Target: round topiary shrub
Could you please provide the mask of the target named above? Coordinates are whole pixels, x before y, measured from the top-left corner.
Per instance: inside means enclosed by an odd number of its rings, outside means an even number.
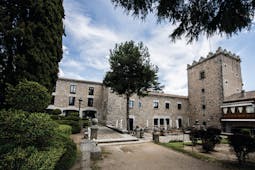
[[[30,81],[23,81],[14,87],[12,85],[8,85],[8,88],[6,97],[6,101],[9,106],[16,109],[19,109],[30,112],[42,112],[47,107],[50,102],[51,98],[51,95],[49,94],[47,89],[43,86],[36,82]]]
[[[54,115],[58,115],[62,113],[63,112],[59,109],[56,109],[52,110],[51,114]]]

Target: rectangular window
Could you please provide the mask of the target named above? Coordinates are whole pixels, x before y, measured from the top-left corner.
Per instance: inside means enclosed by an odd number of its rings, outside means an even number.
[[[75,104],[75,97],[69,97],[69,106],[74,106]]]
[[[164,125],[164,119],[162,117],[160,120],[160,125]]]
[[[206,105],[204,103],[202,106],[203,111],[204,110],[206,109]]]
[[[134,100],[131,99],[129,102],[129,108],[134,108]]]
[[[94,87],[89,87],[89,90],[88,95],[94,95]]]
[[[51,100],[51,104],[54,105],[55,97],[56,96],[52,96]]]
[[[93,98],[88,98],[88,105],[87,103],[88,107],[93,107]]]
[[[201,91],[203,93],[206,91],[204,90],[206,89],[202,88]]]
[[[75,94],[76,92],[76,85],[70,85],[70,92],[71,94]]]
[[[157,126],[158,124],[158,119],[156,118],[154,118],[154,126]]]
[[[177,105],[178,110],[181,110],[182,106],[181,102],[180,104],[179,102]]]
[[[201,71],[200,74],[200,80],[204,79],[205,77],[205,71]]]
[[[165,104],[165,109],[169,109],[170,108],[170,104],[171,103],[167,102]]]
[[[166,118],[166,125],[170,125],[170,121],[169,118]]]
[[[153,108],[159,108],[159,101],[158,100],[154,100],[153,103]]]

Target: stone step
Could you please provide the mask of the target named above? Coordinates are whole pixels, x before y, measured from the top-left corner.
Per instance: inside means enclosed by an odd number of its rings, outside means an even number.
[[[134,141],[138,141],[138,139],[134,137],[129,137],[131,138],[122,138],[108,139],[98,139],[94,141],[98,143],[98,144],[103,143],[112,143],[127,142]]]

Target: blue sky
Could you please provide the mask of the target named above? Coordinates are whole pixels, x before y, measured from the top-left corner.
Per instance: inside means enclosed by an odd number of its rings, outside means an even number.
[[[118,43],[133,40],[137,42],[141,41],[148,47],[152,63],[159,67],[159,80],[161,84],[165,86],[164,92],[169,93],[183,95],[187,95],[187,74],[186,70],[187,64],[191,64],[193,60],[197,60],[202,56],[206,56],[210,51],[214,52],[219,46],[240,56],[241,59],[242,75],[245,91],[255,90],[255,56],[254,58],[255,50],[255,26],[249,31],[244,31],[230,38],[214,36],[209,39],[202,37],[197,41],[187,45],[185,38],[172,43],[168,37],[174,26],[166,22],[158,24],[153,14],[149,15],[144,22],[124,13],[124,10],[120,8],[114,8],[110,0],[64,0],[65,16],[64,22],[66,35],[63,39],[63,45],[64,55],[60,65],[60,71],[59,76],[68,78],[81,79],[101,82],[106,72],[109,68],[108,60],[109,56],[109,50],[114,48],[115,43]]]

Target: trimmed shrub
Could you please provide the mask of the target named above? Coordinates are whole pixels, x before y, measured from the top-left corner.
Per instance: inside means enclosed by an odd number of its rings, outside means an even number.
[[[58,115],[62,113],[60,109],[55,109],[51,111],[51,114],[54,115]]]
[[[51,119],[54,120],[59,120],[59,116],[57,115],[50,115]]]
[[[64,141],[64,146],[65,152],[61,157],[57,163],[55,167],[55,170],[66,170],[70,169],[73,164],[75,163],[77,152],[76,144],[69,138],[65,138],[65,140],[60,140],[63,141]]]
[[[47,151],[37,151],[31,154],[31,156],[27,159],[26,163],[22,166],[21,170],[30,170],[28,169],[35,170],[54,170],[57,163],[60,160],[61,156],[65,154],[65,152],[64,154],[65,149],[61,147],[59,148],[49,148],[49,150]]]
[[[29,113],[19,110],[1,110],[0,113],[0,146],[12,144],[16,146],[26,147],[27,146],[44,147],[49,145],[49,140],[53,138],[56,134],[55,129],[58,125],[53,121],[52,120],[49,115],[41,113]]]
[[[64,120],[68,120],[79,121],[81,119],[79,117],[73,116],[68,116],[61,118]]]
[[[57,132],[66,136],[67,136],[71,135],[72,129],[73,128],[69,125],[60,124],[58,128],[57,127]]]
[[[81,129],[81,127],[79,123],[79,122],[71,120],[56,120],[57,123],[61,124],[70,125],[72,128],[72,134],[79,133],[80,133]]]
[[[12,108],[19,109],[30,112],[41,112],[47,107],[50,102],[51,98],[51,95],[50,95],[45,87],[36,82],[30,81],[23,81],[14,87],[12,85],[8,85],[6,100],[7,104],[11,106]]]
[[[79,117],[79,112],[71,112],[66,116],[70,117],[68,116]]]

